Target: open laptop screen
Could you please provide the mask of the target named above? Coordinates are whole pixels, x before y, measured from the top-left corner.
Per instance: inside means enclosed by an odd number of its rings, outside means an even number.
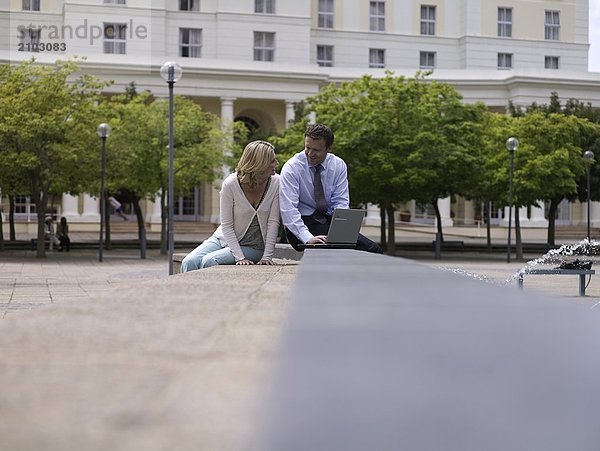
[[[334,248],[351,249],[355,248],[365,214],[365,211],[361,209],[338,209],[334,210],[327,236],[327,243],[319,244],[299,244],[298,249],[323,248]]]

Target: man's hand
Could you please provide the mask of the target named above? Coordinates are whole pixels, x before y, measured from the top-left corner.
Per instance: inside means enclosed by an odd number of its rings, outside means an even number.
[[[251,261],[247,259],[243,259],[241,260],[236,262],[236,265],[252,265],[255,264]]]
[[[327,242],[327,236],[325,235],[317,235],[319,236],[314,236],[307,241],[307,244],[323,244]]]
[[[269,259],[263,259],[257,263],[260,265],[276,265],[274,264],[276,263]]]

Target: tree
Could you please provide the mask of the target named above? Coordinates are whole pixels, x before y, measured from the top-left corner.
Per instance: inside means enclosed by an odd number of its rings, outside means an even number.
[[[437,210],[438,226],[441,235],[441,224],[437,202],[437,198],[468,191],[469,173],[476,170],[479,133],[478,128],[485,112],[483,105],[465,105],[457,91],[447,84],[425,81],[426,73],[419,73],[413,78],[398,77],[389,72],[380,80],[367,76],[352,82],[327,86],[322,92],[307,100],[308,108],[316,113],[319,121],[330,125],[336,133],[335,151],[346,160],[349,170],[349,183],[354,202],[378,204],[388,215],[388,253],[393,254],[395,249],[394,212],[398,203],[414,199],[433,203]]]
[[[58,61],[53,65],[39,65],[31,60],[16,66],[5,66],[0,73],[0,165],[0,179],[4,187],[8,187],[8,194],[30,194],[35,203],[38,221],[37,240],[37,257],[45,257],[44,234],[44,219],[49,196],[69,192],[78,192],[90,176],[91,144],[95,131],[94,118],[94,107],[102,88],[107,85],[88,75],[77,75],[77,63],[73,61]]]
[[[110,169],[107,185],[111,190],[126,189],[132,194],[140,235],[144,234],[144,221],[138,200],[145,198],[151,200],[160,194],[162,232],[161,237],[161,252],[166,253],[167,192],[168,188],[169,141],[168,100],[155,100],[150,93],[143,93],[138,95],[111,99],[100,107],[109,119],[113,132],[110,138],[110,151],[107,155],[107,165]],[[203,182],[211,182],[220,176],[226,155],[236,153],[238,145],[235,141],[230,139],[231,131],[221,131],[220,120],[214,115],[203,111],[198,104],[188,99],[176,95],[174,102],[174,158],[175,192],[185,192]]]
[[[516,135],[514,130],[516,119],[504,114],[490,113],[485,116],[485,120],[482,126],[482,134],[481,147],[479,155],[479,167],[471,176],[471,186],[465,194],[466,197],[486,204],[485,212],[486,232],[488,250],[491,250],[491,221],[490,212],[492,204],[508,205],[509,155],[505,146],[506,140],[511,136]]]
[[[518,206],[536,205],[539,200],[549,200],[549,221],[547,242],[554,246],[555,219],[558,205],[565,197],[576,195],[579,180],[585,173],[585,166],[582,156],[581,137],[590,133],[593,126],[587,120],[556,113],[545,114],[541,112],[532,112],[517,120],[517,130],[521,141],[516,158],[516,197]]]
[[[583,119],[587,119],[593,125],[579,128],[579,146],[583,151],[591,150],[597,157],[600,153],[600,108],[594,107],[589,102],[585,103],[575,99],[568,99],[563,107],[557,92],[552,92],[549,103],[540,105],[533,103],[523,112],[522,108],[517,108],[510,104],[510,110],[513,116],[522,117],[530,113],[536,112],[548,115],[554,113],[558,113]],[[550,203],[548,234],[548,244],[555,246],[555,221],[558,205],[562,200],[562,198]],[[600,173],[594,164],[590,167],[591,187],[590,196],[592,200],[600,200]],[[572,201],[576,199],[583,201],[587,200],[587,178],[585,173],[579,177],[577,192],[568,194],[564,197]]]

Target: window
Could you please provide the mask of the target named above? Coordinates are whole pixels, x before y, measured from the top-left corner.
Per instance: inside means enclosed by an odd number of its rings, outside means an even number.
[[[179,10],[184,11],[199,11],[199,6],[200,0],[179,0]]]
[[[545,56],[545,68],[548,69],[559,69],[559,57],[557,56]]]
[[[261,13],[274,14],[275,12],[275,0],[255,0],[255,13]]]
[[[369,68],[385,68],[385,49],[375,49],[371,48],[373,49],[369,49]]]
[[[275,41],[275,33],[271,32],[254,32],[254,61],[274,61]]]
[[[420,54],[420,61],[419,65],[420,69],[434,69],[435,67],[435,60],[436,54],[435,52],[421,51]]]
[[[180,28],[179,36],[179,49],[180,47],[179,55],[182,57],[197,58],[201,58],[202,30],[200,29]]]
[[[421,5],[421,35],[435,35],[435,22],[436,8],[435,6]]]
[[[126,34],[127,28],[126,24],[108,23],[104,23],[104,53],[109,54],[126,54]]]
[[[512,54],[504,53],[498,53],[497,58],[497,68],[500,69],[512,69],[513,65],[512,64],[512,59],[513,55]]]
[[[512,37],[512,8],[498,7],[498,37]]]
[[[119,4],[124,5],[126,4],[126,0],[104,0],[104,4]]]
[[[330,45],[317,45],[317,65],[324,67],[329,67],[333,66],[333,55],[334,47]]]
[[[545,10],[545,40],[559,40],[560,24],[560,18],[559,11]]]
[[[34,203],[29,196],[14,195],[15,211],[15,215],[31,215],[36,214],[36,207]]]
[[[39,52],[39,46],[41,35],[41,29],[29,27],[24,29],[20,30],[19,40],[22,45],[18,47],[24,51],[29,52]]]
[[[333,0],[318,0],[318,28],[333,28],[334,20],[334,9]]]
[[[381,1],[371,1],[370,4],[369,15],[370,31],[385,31],[385,2]]]
[[[40,0],[22,0],[22,10],[25,11],[40,11]]]

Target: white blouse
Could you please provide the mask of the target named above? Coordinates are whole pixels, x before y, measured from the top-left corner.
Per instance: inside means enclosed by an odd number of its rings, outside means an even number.
[[[280,176],[276,174],[272,176],[266,193],[257,209],[253,207],[244,194],[237,178],[237,173],[232,173],[223,181],[220,193],[220,206],[221,224],[213,235],[220,240],[223,246],[229,246],[237,262],[245,258],[240,246],[239,242],[246,233],[254,217],[257,216],[265,245],[262,259],[268,260],[272,259],[279,231],[280,218],[279,203],[279,180]]]

